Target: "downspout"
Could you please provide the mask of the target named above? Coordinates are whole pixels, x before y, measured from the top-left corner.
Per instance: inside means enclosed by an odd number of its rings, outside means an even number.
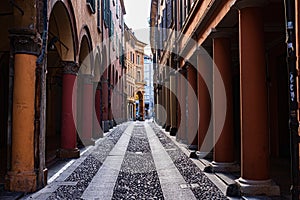
[[[299,123],[297,118],[298,116],[297,85],[296,80],[297,75],[296,62],[296,55],[295,24],[295,4],[294,0],[284,0],[285,12],[286,32],[287,54],[287,59],[289,87],[289,121],[290,137],[291,165],[291,169],[292,173],[291,176],[292,182],[291,191],[293,200],[299,200],[299,140],[298,129]]]
[[[41,52],[36,62],[37,67],[36,68],[36,72],[35,105],[35,127],[34,131],[35,145],[35,167],[37,175],[37,188],[44,187],[47,183],[47,170],[45,166],[45,118],[46,96],[46,56],[48,32],[48,22],[47,18],[48,10],[48,0],[43,0],[43,6],[41,14],[41,17],[44,18],[37,23],[43,23],[42,44]]]

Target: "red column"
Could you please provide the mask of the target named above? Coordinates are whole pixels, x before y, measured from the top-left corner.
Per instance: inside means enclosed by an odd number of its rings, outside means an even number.
[[[169,89],[170,85],[170,81],[169,76],[168,74],[166,79],[165,86],[166,84],[165,91],[165,101],[166,117],[166,125],[165,130],[169,132],[171,127],[171,122],[170,105],[170,91]]]
[[[262,7],[257,7],[257,5],[249,4],[249,1],[242,1],[238,3],[239,11],[239,27],[240,67],[240,74],[241,120],[241,174],[240,182],[242,193],[247,193],[254,194],[263,192],[268,195],[279,195],[279,188],[275,186],[271,188],[269,168],[269,135],[268,131],[267,98],[266,69],[264,39],[264,30],[263,11]],[[262,191],[248,191],[251,187]],[[243,183],[251,186],[243,187]],[[255,2],[260,4],[264,1]]]
[[[63,80],[62,97],[62,116],[61,139],[61,148],[59,153],[59,157],[64,158],[74,158],[79,157],[79,151],[77,147],[76,137],[76,131],[75,122],[76,118],[74,118],[76,115],[76,101],[76,92],[77,83],[76,78],[78,70],[78,65],[74,62],[63,61],[62,64],[64,68]],[[74,112],[72,108],[74,104]]]
[[[107,72],[107,68],[106,71],[104,73],[101,82],[102,80],[102,103],[103,121],[103,126],[102,128],[104,132],[107,132],[109,130],[108,115],[108,85]]]
[[[93,85],[91,81],[91,75],[83,75],[84,82],[83,87],[83,97],[80,97],[84,99],[83,100],[82,121],[83,122],[82,127],[82,133],[80,134],[82,142],[83,142],[85,146],[92,145],[94,144],[94,141],[91,140],[92,136],[92,128],[93,116],[92,112],[93,108],[92,106],[93,90]]]
[[[186,85],[187,81],[185,77],[186,77],[186,69],[182,69],[181,68],[179,77],[180,89],[180,95],[181,99],[179,101],[181,115],[180,125],[178,131],[180,134],[180,136],[179,136],[182,142],[187,144],[188,142],[187,128],[186,109],[187,109],[186,102],[187,91],[186,90]]]
[[[177,130],[178,128],[177,132],[176,137],[177,140],[181,140],[182,138],[182,128],[180,128],[181,124],[182,124],[181,120],[181,116],[182,108],[180,102],[182,98],[181,91],[181,73],[178,72],[176,77],[177,87],[177,98],[178,102],[176,108],[177,106]]]
[[[198,141],[197,128],[199,127],[196,127],[198,123],[198,108],[197,99],[193,99],[193,97],[197,98],[197,71],[193,66],[189,65],[187,68],[187,76],[188,82],[192,88],[188,87],[187,92],[187,96],[188,100],[187,105],[188,114],[187,118],[188,132],[188,140],[189,148],[197,150],[198,146]]]
[[[93,136],[94,138],[98,138],[103,137],[103,133],[100,127],[102,119],[100,118],[101,116],[101,107],[100,103],[101,99],[100,90],[100,83],[98,82],[96,83],[95,84],[95,92],[94,101],[93,122]]]
[[[213,162],[214,171],[229,171],[234,170],[234,141],[233,118],[233,103],[232,84],[231,61],[231,43],[229,36],[225,37],[225,33],[218,33],[214,35],[213,44],[213,56],[214,62],[221,76],[222,80],[217,81],[223,81],[225,89],[226,95],[226,110],[224,126],[218,139],[215,137],[214,155]],[[222,99],[224,97],[218,97],[214,90],[214,95],[215,102],[218,101],[216,98]],[[214,115],[218,115],[218,110],[216,110]]]
[[[207,55],[202,55],[201,53],[197,53],[197,67],[199,72],[197,76],[197,80],[198,100],[200,117],[199,121],[198,132],[198,147],[202,155],[200,156],[207,156],[207,154],[211,151],[210,147],[211,149],[212,144],[209,144],[208,140],[204,143],[205,138],[208,134],[208,137],[213,137],[213,134],[209,132],[209,126],[211,118],[211,101],[209,92],[208,87],[212,87],[212,66],[207,57]],[[205,76],[207,80],[207,84],[205,81]]]
[[[240,74],[241,80],[241,115],[242,119],[241,123],[242,131],[242,177],[246,179],[257,180],[264,180],[269,179],[269,143],[267,121],[267,97],[265,60],[264,53],[264,32],[263,21],[261,20],[263,17],[261,8],[250,7],[239,10],[240,24],[240,64],[241,70]]]

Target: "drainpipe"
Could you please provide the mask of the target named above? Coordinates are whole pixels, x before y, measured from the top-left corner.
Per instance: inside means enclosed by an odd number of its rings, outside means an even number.
[[[36,64],[36,76],[35,99],[35,127],[34,131],[35,149],[35,167],[37,175],[37,187],[39,188],[44,187],[47,183],[47,170],[45,167],[45,124],[45,109],[42,109],[46,106],[45,98],[46,100],[46,63],[46,56],[48,33],[48,22],[47,18],[48,8],[48,0],[43,0],[43,6],[41,16],[43,19],[38,22],[43,24],[42,41],[41,53],[37,59]]]
[[[292,175],[291,173],[292,182],[291,191],[293,200],[298,200],[299,196],[299,140],[298,129],[299,123],[297,118],[298,114],[297,89],[296,79],[297,75],[296,64],[296,54],[295,50],[296,46],[295,33],[295,4],[294,0],[285,0],[284,2],[285,10],[286,32],[287,53],[287,57],[289,88],[289,123],[290,135],[291,149],[290,147],[291,153],[291,167]]]

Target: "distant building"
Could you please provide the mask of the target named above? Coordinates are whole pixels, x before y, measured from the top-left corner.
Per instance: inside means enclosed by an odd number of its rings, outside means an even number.
[[[145,97],[144,95],[145,103],[145,118],[148,119],[152,117],[153,116],[154,100],[154,96],[153,77],[153,63],[152,56],[145,55],[144,58],[144,78],[146,83],[145,88]]]
[[[131,29],[128,28],[125,23],[125,57],[126,77],[126,81],[125,92],[127,96],[127,120],[144,120],[145,118],[144,114],[145,114],[144,110],[145,106],[144,101],[145,86],[144,75],[144,48],[146,44],[138,40],[135,36]]]

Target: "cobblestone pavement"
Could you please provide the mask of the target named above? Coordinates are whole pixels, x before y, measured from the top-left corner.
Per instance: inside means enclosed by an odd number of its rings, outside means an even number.
[[[43,189],[31,195],[27,195],[25,199],[46,199],[50,200],[59,199],[124,199],[186,199],[190,200],[195,199],[227,199],[224,195],[196,165],[182,151],[155,123],[149,121],[147,122],[128,122],[116,127],[108,134],[97,141],[95,146],[88,148],[84,154],[78,159],[71,162],[65,170],[59,172],[50,179],[50,183]]]

